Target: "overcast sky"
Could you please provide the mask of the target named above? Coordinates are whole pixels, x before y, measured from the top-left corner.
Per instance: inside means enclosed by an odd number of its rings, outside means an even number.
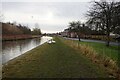
[[[38,23],[40,28],[43,33],[53,33],[57,32],[62,31],[66,28],[67,28],[68,24],[70,21],[79,20],[83,22],[86,20],[85,14],[89,8],[90,4],[90,0],[80,0],[80,2],[77,0],[58,0],[55,2],[54,2],[55,0],[51,0],[51,2],[48,2],[48,0],[42,0],[44,1],[38,0],[19,0],[4,0],[2,3],[2,12],[4,16],[4,22],[12,22],[17,21],[15,22],[20,23],[26,25],[27,25],[32,29],[34,27],[35,23]]]

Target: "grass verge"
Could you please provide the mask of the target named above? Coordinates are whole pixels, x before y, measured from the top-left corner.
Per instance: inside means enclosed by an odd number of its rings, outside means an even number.
[[[71,40],[67,40],[62,38],[60,39],[64,41],[63,42],[75,49],[79,51],[84,55],[86,56],[94,62],[100,65],[101,66],[103,66],[107,71],[112,78],[114,76],[119,78],[120,77],[119,68],[118,63],[117,65],[118,52],[118,48],[115,46],[113,46],[109,47],[109,48],[104,45],[105,44],[90,42],[82,42]],[[100,53],[102,52],[105,54]],[[111,54],[111,56],[108,55]]]
[[[118,46],[111,45],[108,47],[106,47],[104,43],[88,42],[79,42],[80,44],[84,44],[92,47],[95,51],[101,55],[110,57],[112,59],[116,61],[118,60],[118,50],[119,52]]]

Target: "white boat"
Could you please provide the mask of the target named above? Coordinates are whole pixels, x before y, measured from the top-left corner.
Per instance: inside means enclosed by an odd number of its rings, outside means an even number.
[[[52,43],[56,43],[56,41],[52,41]]]
[[[55,41],[51,39],[52,40],[50,40],[46,43],[50,44],[55,43],[57,42]]]

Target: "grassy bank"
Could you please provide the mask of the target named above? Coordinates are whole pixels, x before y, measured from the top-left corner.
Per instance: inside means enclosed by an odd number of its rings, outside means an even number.
[[[103,66],[105,68],[109,75],[113,76],[120,77],[119,69],[118,58],[119,54],[118,56],[118,50],[119,52],[118,46],[114,46],[106,47],[105,44],[93,42],[82,42],[81,40],[81,42],[73,40],[69,40],[61,38],[62,41],[71,47],[79,51],[85,56],[91,60],[95,63],[99,64],[99,66]]]
[[[38,47],[24,54],[19,57],[14,59],[14,60],[9,61],[8,64],[3,66],[3,78],[93,78],[104,77],[108,77],[108,76],[104,70],[91,62],[90,60],[85,57],[83,57],[79,51],[77,51],[69,46],[64,44],[62,40],[58,38],[55,38],[56,43],[54,44],[48,44],[46,43],[41,46]]]
[[[118,50],[119,52],[118,46],[110,45],[110,47],[105,47],[107,46],[103,43],[91,42],[78,42],[81,44],[88,45],[86,46],[91,46],[95,51],[101,55],[107,56],[111,58],[112,59],[117,61],[118,59]]]

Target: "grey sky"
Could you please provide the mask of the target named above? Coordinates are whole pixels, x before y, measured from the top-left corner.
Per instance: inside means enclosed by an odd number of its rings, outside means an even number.
[[[38,23],[40,27],[42,32],[45,33],[45,32],[48,33],[63,31],[66,27],[67,28],[69,22],[75,20],[79,20],[83,22],[86,20],[85,15],[85,14],[89,8],[90,4],[90,0],[81,0],[81,2],[73,2],[70,0],[68,3],[68,0],[64,0],[66,2],[63,2],[63,0],[57,0],[59,2],[51,2],[55,0],[53,0],[50,2],[49,3],[48,0],[46,0],[43,2],[39,2],[40,0],[37,2],[33,2],[38,0],[31,0],[27,2],[28,1],[27,0],[11,0],[11,2],[7,0],[6,0],[2,2],[2,12],[4,16],[4,22],[8,22],[8,21],[12,22],[17,21],[15,22],[27,25],[28,24],[31,29],[34,27],[35,23]],[[74,0],[77,1],[79,0]],[[25,2],[23,1],[27,1],[26,2]],[[44,2],[46,1],[48,2]],[[83,1],[85,2],[82,2]]]

